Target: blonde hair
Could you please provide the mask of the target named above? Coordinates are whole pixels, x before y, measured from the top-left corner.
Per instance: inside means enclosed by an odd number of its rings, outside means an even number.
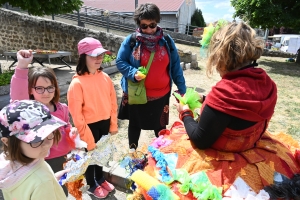
[[[212,35],[208,51],[209,56],[207,63],[207,75],[211,76],[215,68],[218,71],[224,71],[228,72],[236,70],[238,68],[242,67],[246,64],[256,60],[262,55],[263,51],[263,42],[262,38],[258,38],[254,30],[248,25],[243,22],[238,23],[232,23],[225,26]]]

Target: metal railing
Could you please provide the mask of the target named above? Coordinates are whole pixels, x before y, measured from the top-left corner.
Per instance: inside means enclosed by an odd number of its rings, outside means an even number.
[[[137,28],[133,20],[133,13],[123,13],[110,11],[102,9],[95,8],[87,6],[82,6],[80,10],[72,13],[66,14],[52,15],[53,21],[57,17],[77,22],[77,25],[83,27],[86,25],[99,26],[103,28],[106,28],[106,32],[109,32],[111,30],[117,30],[129,33],[133,32]],[[165,20],[161,20],[160,25],[163,29],[168,31],[177,32],[181,29],[182,34],[192,35],[194,29],[198,27],[193,26]],[[13,7],[6,3],[1,6],[4,8],[20,12],[27,13],[19,8]]]

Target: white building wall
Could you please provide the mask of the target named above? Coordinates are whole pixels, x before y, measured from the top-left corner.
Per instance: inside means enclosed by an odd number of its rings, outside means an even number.
[[[177,19],[175,14],[161,14],[161,21],[160,26],[165,29],[176,32],[178,31],[177,28],[178,30],[177,26],[178,27]]]
[[[185,33],[186,28],[186,24],[187,25],[191,23],[191,17],[195,11],[196,9],[196,7],[195,0],[185,0],[180,9],[179,8],[178,17],[178,32],[181,33]]]

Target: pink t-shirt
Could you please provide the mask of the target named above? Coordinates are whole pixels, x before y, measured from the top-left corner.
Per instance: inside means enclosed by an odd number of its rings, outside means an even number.
[[[49,156],[44,159],[50,159],[58,157],[64,156],[69,153],[72,149],[72,148],[69,144],[66,137],[68,137],[68,131],[70,130],[71,126],[69,119],[69,115],[68,106],[59,102],[55,105],[56,109],[54,112],[51,112],[52,115],[68,123],[66,126],[62,127],[59,129],[61,134],[62,134],[62,138],[58,144],[51,147]],[[28,69],[24,69],[16,68],[15,70],[15,74],[12,76],[10,88],[10,95],[11,101],[29,99],[28,90]]]

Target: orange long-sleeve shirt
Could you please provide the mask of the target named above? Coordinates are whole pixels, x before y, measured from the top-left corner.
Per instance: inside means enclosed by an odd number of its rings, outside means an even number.
[[[109,76],[105,73],[101,71],[96,71],[96,73],[94,74],[74,75],[71,83],[69,87],[67,97],[69,110],[73,119],[74,125],[79,130],[80,138],[88,144],[87,150],[91,150],[95,147],[95,143],[93,135],[90,129],[87,124],[88,124],[111,118],[110,119],[110,132],[116,131],[118,130],[117,121],[117,101],[116,94],[113,83]]]

